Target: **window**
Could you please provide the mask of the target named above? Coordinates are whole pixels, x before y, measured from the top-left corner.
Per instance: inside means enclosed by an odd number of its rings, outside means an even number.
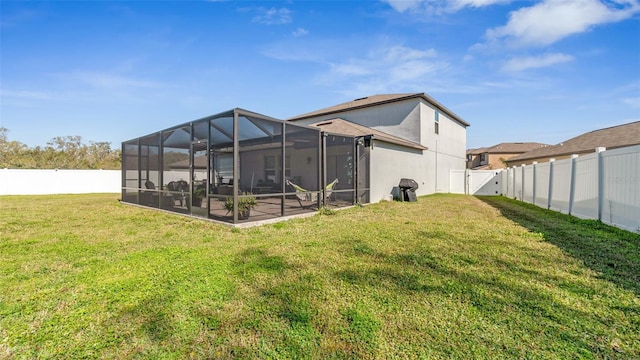
[[[272,182],[277,183],[280,177],[280,173],[282,168],[279,157],[273,156],[265,156],[265,180],[269,180]],[[290,165],[291,163],[289,154],[285,158],[285,176],[290,177],[291,172]]]
[[[265,156],[265,180],[270,180],[271,182],[275,182],[276,180],[276,174],[277,170],[276,165],[276,157],[274,156]]]
[[[480,160],[481,164],[483,164],[487,162],[487,158],[486,153],[482,153],[480,156]]]
[[[285,158],[285,176],[288,178],[292,177],[291,176],[291,167],[290,169],[291,163],[291,157],[288,155],[286,155]]]
[[[435,134],[439,134],[439,113],[436,109],[435,114],[434,130]]]

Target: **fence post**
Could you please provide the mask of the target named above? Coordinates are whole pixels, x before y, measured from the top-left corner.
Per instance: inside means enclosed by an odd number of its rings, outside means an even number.
[[[535,205],[536,205],[536,197],[537,193],[536,188],[537,184],[536,175],[537,161],[534,161],[532,164],[532,204]]]
[[[465,195],[469,195],[469,183],[470,173],[469,169],[465,169],[464,178],[464,193]]]
[[[505,193],[501,195],[508,197],[509,191],[509,169],[508,167],[504,170],[506,170],[504,174],[506,174],[507,175],[503,176],[503,180],[505,183]]]
[[[597,154],[597,180],[598,198],[597,202],[598,210],[598,220],[602,222],[602,214],[604,198],[604,180],[603,157],[603,152],[607,149],[604,147],[597,147],[595,150]]]
[[[525,169],[526,165],[524,164],[521,165],[522,180],[521,187],[521,192],[520,190],[521,197],[520,201],[524,201],[525,182]]]
[[[512,189],[512,194],[514,199],[516,199],[516,171],[517,167],[515,165],[511,168],[512,172],[512,184],[513,182]]]
[[[572,214],[573,207],[574,203],[575,192],[575,188],[576,170],[575,171],[576,163],[576,159],[578,156],[577,154],[573,154],[571,157],[571,161],[570,190],[569,203],[568,210],[568,214]]]
[[[548,188],[548,192],[547,209],[550,209],[552,203],[553,189],[553,175],[554,165],[555,159],[553,158],[549,160],[549,171]]]

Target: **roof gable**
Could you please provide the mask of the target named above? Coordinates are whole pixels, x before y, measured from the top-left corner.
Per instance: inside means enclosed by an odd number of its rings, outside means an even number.
[[[391,103],[411,99],[422,99],[436,107],[436,108],[450,117],[455,121],[465,126],[469,126],[471,125],[450,110],[425,93],[405,93],[403,94],[379,94],[356,99],[351,101],[329,107],[304,114],[289,118],[288,121],[293,121],[311,118],[326,115],[333,114]]]
[[[419,150],[427,150],[428,148],[422,145],[384,132],[361,125],[339,118],[327,120],[308,125],[310,126],[317,127],[327,132],[352,136],[360,136],[373,135],[373,139],[385,142],[403,146]]]

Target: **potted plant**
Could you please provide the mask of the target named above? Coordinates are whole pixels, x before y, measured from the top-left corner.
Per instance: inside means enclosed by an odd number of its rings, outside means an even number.
[[[199,186],[194,189],[193,197],[193,206],[197,206],[198,207],[202,206],[202,201],[205,197],[206,199],[206,194],[205,187],[203,186]]]
[[[255,197],[250,195],[254,194],[246,192],[241,195],[245,195],[245,197],[238,197],[238,219],[244,220],[248,218],[250,214],[250,210],[257,205],[257,201]],[[224,203],[224,207],[227,211],[227,214],[232,213],[234,209],[233,208],[233,197],[227,197]]]

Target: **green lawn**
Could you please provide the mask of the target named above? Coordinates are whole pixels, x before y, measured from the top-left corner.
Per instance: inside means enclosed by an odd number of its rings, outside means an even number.
[[[458,195],[436,195],[419,198],[417,203],[387,202],[275,224],[240,230],[184,217],[120,204],[117,195],[0,196],[0,358],[18,359],[45,358],[350,358],[562,358],[640,358],[640,236],[591,221],[582,221],[503,198],[480,198]]]

